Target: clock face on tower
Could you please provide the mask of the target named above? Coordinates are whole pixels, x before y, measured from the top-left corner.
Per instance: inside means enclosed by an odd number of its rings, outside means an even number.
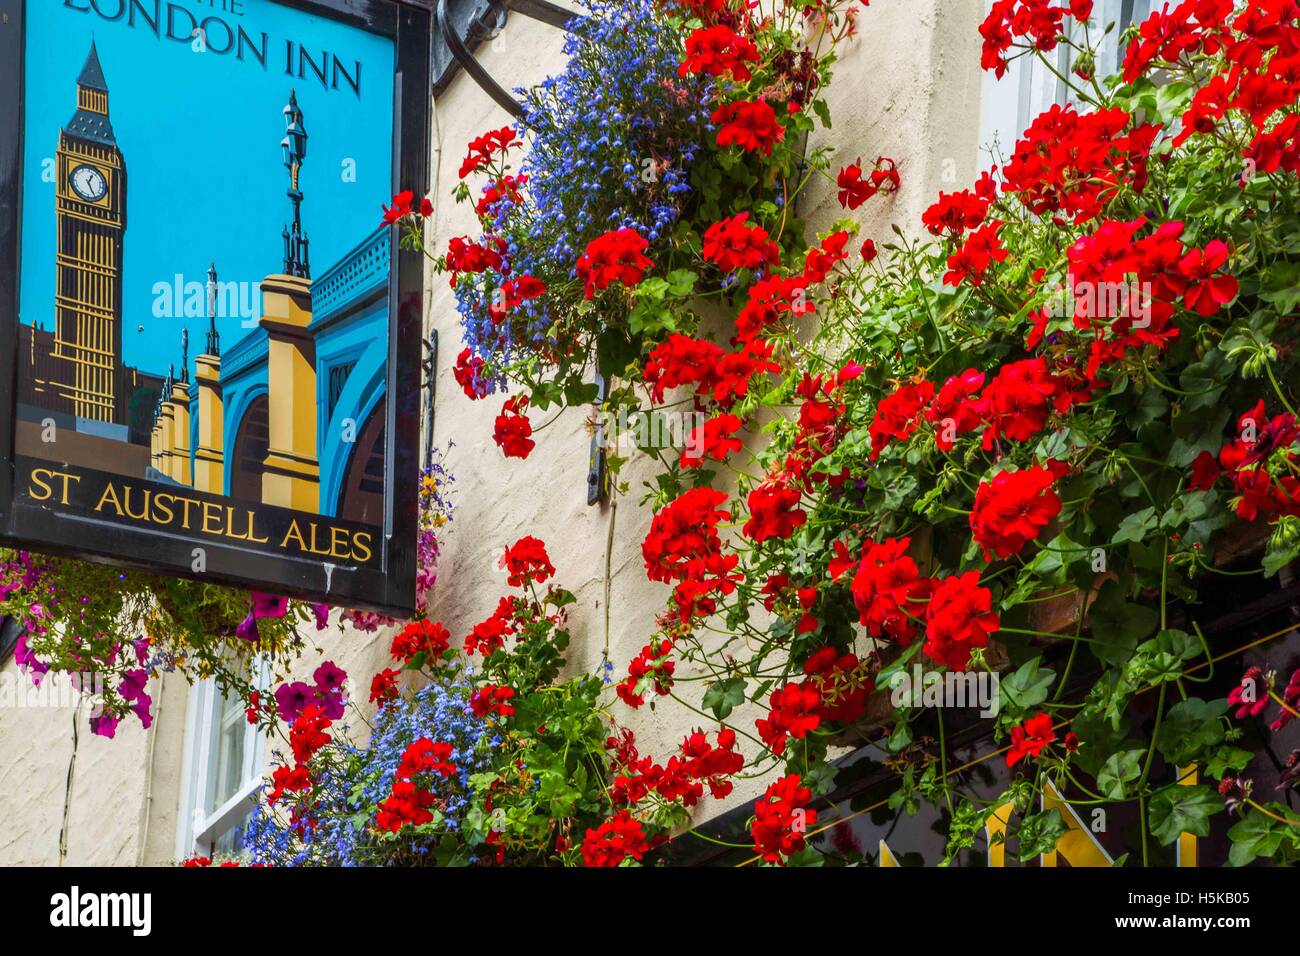
[[[108,189],[106,180],[102,172],[95,167],[82,164],[73,169],[69,177],[69,182],[74,192],[81,198],[90,202],[99,202],[107,193]]]

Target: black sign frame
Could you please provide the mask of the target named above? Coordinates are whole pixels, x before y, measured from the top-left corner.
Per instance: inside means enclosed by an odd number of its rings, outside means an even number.
[[[26,475],[32,461],[16,456],[18,308],[21,255],[27,6],[57,0],[0,0],[0,215],[0,545],[277,594],[408,618],[415,608],[422,330],[425,260],[420,252],[399,247],[395,233],[390,237],[393,268],[390,273],[384,526],[376,560],[354,567],[272,550],[230,544],[217,538],[160,531],[94,514],[72,501],[64,511],[18,496],[18,475]],[[425,195],[429,173],[431,116],[430,75],[434,27],[432,10],[420,0],[271,0],[279,5],[362,28],[393,40],[395,53],[392,192],[404,187]],[[187,489],[201,511],[206,500],[243,508],[247,504]],[[262,504],[253,506],[274,523],[297,513]],[[194,548],[204,549],[204,571],[194,572]],[[116,477],[85,468],[67,468],[105,479]]]

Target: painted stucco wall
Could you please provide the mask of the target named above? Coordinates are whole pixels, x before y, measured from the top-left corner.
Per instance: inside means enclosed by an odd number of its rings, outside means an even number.
[[[446,277],[429,276],[428,322],[441,333],[434,441],[440,448],[455,443],[446,460],[456,476],[455,519],[444,542],[432,612],[458,636],[492,612],[506,584],[496,564],[504,547],[527,533],[546,541],[561,584],[573,590],[571,666],[576,670],[596,670],[607,647],[617,677],[654,632],[654,619],[667,603],[668,588],[646,581],[640,550],[652,516],[636,504],[653,471],[645,460],[633,460],[623,472],[632,492],[620,499],[617,511],[585,504],[590,434],[585,410],[570,410],[536,436],[537,447],[526,461],[505,459],[490,437],[502,397],[470,403],[457,388],[450,369],[461,346],[458,319]],[[985,0],[875,0],[862,12],[860,36],[844,47],[829,97],[835,129],[815,135],[810,145],[834,147],[832,165],[884,155],[898,160],[903,186],[896,196],[874,199],[858,211],[864,237],[888,242],[891,222],[917,235],[922,211],[938,193],[968,186],[979,171],[980,84],[978,27]],[[67,862],[110,865],[168,861],[174,857],[187,688],[179,676],[169,676],[162,691],[150,688],[163,707],[149,735],[124,721],[116,742],[90,738],[83,718],[70,806]],[[0,796],[6,824],[0,828],[0,865],[56,863],[72,734],[71,711],[0,709]],[[472,210],[449,199],[469,139],[510,119],[462,73],[435,104],[432,248],[442,250],[452,236],[476,233]],[[480,60],[507,88],[533,83],[562,66],[560,32],[514,15],[502,37],[478,50]],[[388,636],[331,629],[311,636],[317,648],[301,662],[306,675],[323,659],[333,659],[355,676],[354,694],[364,700],[370,675],[387,664]],[[619,719],[636,732],[642,752],[666,757],[692,727],[708,722],[669,700],[635,712],[616,704]],[[818,177],[800,207],[812,234],[846,215],[836,202],[833,178]],[[762,784],[749,781],[721,805],[705,799],[696,816],[703,819],[753,797]],[[610,568],[609,605],[605,604],[606,562]],[[702,681],[684,686],[702,695]]]

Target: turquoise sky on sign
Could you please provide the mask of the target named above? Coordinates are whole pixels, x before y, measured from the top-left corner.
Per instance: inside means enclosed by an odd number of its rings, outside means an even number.
[[[292,217],[280,144],[285,132],[284,105],[295,88],[309,138],[302,178],[304,227],[310,238],[312,275],[317,278],[381,224],[382,206],[392,195],[393,44],[383,37],[267,0],[244,0],[234,5],[243,15],[221,11],[231,3],[184,0],[65,0],[27,4],[25,162],[24,166],[20,322],[54,328],[56,231],[55,184],[49,180],[60,131],[76,111],[76,83],[94,39],[109,92],[109,116],[127,171],[127,215],[123,259],[123,362],[160,375],[180,359],[181,328],[190,329],[191,357],[203,346],[206,318],[154,317],[156,283],[205,282],[209,263],[214,261],[221,280],[257,285],[266,275],[282,271],[282,228]],[[194,52],[190,43],[166,39],[166,10],[177,7],[175,34],[189,35],[186,12],[242,27],[258,44],[267,33],[267,69],[254,57]],[[318,64],[326,51],[337,56],[350,76],[361,61],[360,99],[340,75],[337,88],[326,89],[308,67],[303,78],[286,75],[286,39],[304,48]],[[248,332],[237,315],[218,323],[224,350]],[[153,12],[156,3],[163,15],[158,37],[138,11]],[[221,26],[214,21],[207,30],[213,49],[227,42]]]

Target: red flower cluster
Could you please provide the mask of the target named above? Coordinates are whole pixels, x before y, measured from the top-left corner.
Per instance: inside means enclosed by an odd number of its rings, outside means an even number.
[[[455,286],[460,274],[465,273],[477,274],[492,270],[498,271],[502,268],[505,243],[498,237],[484,237],[481,242],[468,241],[468,237],[452,237],[445,259],[446,269],[451,272],[451,286]]]
[[[466,396],[472,400],[480,399],[486,396],[488,392],[488,384],[483,375],[485,364],[481,357],[473,356],[469,348],[465,348],[458,356],[453,369],[453,377]]]
[[[644,646],[636,658],[629,663],[627,678],[617,686],[616,693],[629,706],[636,708],[644,704],[644,691],[637,691],[644,678],[650,678],[650,687],[661,696],[670,693],[676,663],[671,659],[672,641],[665,639],[657,644],[651,643]]]
[[[961,575],[954,575],[940,581],[934,586],[926,612],[926,640],[923,651],[934,661],[955,670],[964,670],[968,664],[971,651],[988,645],[990,635],[1001,627],[998,615],[992,611],[992,593],[979,585],[979,572],[972,571]]]
[[[461,165],[458,176],[462,180],[472,173],[490,167],[497,153],[504,153],[520,142],[512,128],[505,127],[482,134],[470,142],[467,154]]]
[[[471,696],[470,705],[474,714],[479,717],[486,717],[490,715],[496,715],[503,718],[514,716],[516,708],[508,702],[515,697],[515,690],[507,686],[502,686],[487,684],[476,689]]]
[[[400,692],[398,687],[397,680],[401,673],[398,669],[387,668],[378,672],[372,677],[372,681],[369,702],[382,705],[398,698]]]
[[[710,226],[703,235],[702,255],[725,272],[731,272],[741,268],[755,269],[778,262],[781,254],[775,242],[771,241],[768,232],[760,226],[748,224],[749,213],[745,212],[722,220]]]
[[[515,601],[509,597],[502,597],[493,613],[490,617],[474,626],[464,642],[465,654],[471,655],[477,652],[486,658],[504,646],[505,639],[516,633]]]
[[[919,567],[907,551],[911,544],[911,538],[896,539],[891,537],[880,543],[866,542],[862,558],[849,587],[862,625],[872,637],[893,639],[904,645],[909,644],[917,632],[916,620],[923,614],[931,589],[930,579],[921,576]]]
[[[747,64],[759,62],[758,51],[753,42],[737,33],[730,27],[723,24],[697,29],[688,36],[685,42],[686,59],[678,68],[678,76],[685,77],[689,74],[704,74],[714,76],[728,76],[741,83],[747,82],[752,76]]]
[[[674,333],[649,354],[643,375],[655,401],[661,403],[667,390],[693,384],[700,395],[707,395],[726,409],[747,393],[749,381],[755,374],[779,372],[781,367],[771,360],[773,349],[768,343],[756,340],[745,343],[739,351],[727,353],[713,343]]]
[[[879,157],[870,173],[864,178],[860,159],[842,168],[837,175],[838,199],[842,207],[854,210],[878,193],[893,193],[899,189],[901,182],[895,161],[887,157]]]
[[[799,490],[780,479],[768,479],[750,492],[747,501],[750,516],[741,532],[759,544],[771,538],[787,539],[807,521],[807,513],[798,508],[802,496]]]
[[[578,275],[585,285],[585,295],[588,300],[592,299],[596,291],[604,291],[615,280],[630,289],[640,283],[648,269],[653,268],[654,263],[643,254],[650,243],[632,228],[622,228],[604,234],[590,242],[575,266]]]
[[[740,450],[743,446],[739,438],[734,437],[743,425],[743,421],[736,416],[723,413],[708,419],[691,431],[681,455],[680,461],[682,468],[696,468],[702,465],[706,457],[712,458],[717,461],[725,461],[729,455]]]
[[[981,285],[991,264],[1005,261],[1009,253],[1002,245],[997,233],[1003,224],[995,220],[971,233],[964,243],[948,260],[948,270],[943,279],[945,284],[955,287],[968,278],[976,288]]]
[[[1207,490],[1225,473],[1237,491],[1236,512],[1239,518],[1248,521],[1300,514],[1300,478],[1296,477],[1300,456],[1293,449],[1300,436],[1300,425],[1291,413],[1284,413],[1269,419],[1263,399],[1238,419],[1238,437],[1223,446],[1216,461],[1210,453],[1204,451],[1193,463],[1192,488]],[[1270,471],[1269,464],[1276,454],[1287,466],[1276,476]]]
[[[519,204],[522,199],[521,191],[528,181],[528,175],[506,175],[499,178],[486,187],[475,208],[476,213],[481,217],[489,216],[493,211],[495,206],[503,200],[508,200],[515,205]]]
[[[875,688],[868,666],[851,653],[842,653],[833,647],[826,646],[814,653],[804,664],[804,672],[809,678],[806,683],[816,688],[820,698],[818,715],[823,721],[850,725],[865,715],[867,700]]]
[[[532,536],[525,536],[505,550],[503,559],[505,568],[508,572],[508,584],[514,587],[521,587],[527,584],[544,582],[556,572],[549,559],[543,542]]]
[[[421,738],[408,746],[400,760],[396,775],[400,779],[410,779],[420,774],[432,773],[449,778],[457,772],[456,766],[449,761],[453,751],[452,744],[443,742],[434,742],[427,738]]]
[[[796,390],[797,396],[803,399],[798,416],[798,432],[784,463],[784,473],[790,481],[801,483],[806,487],[820,480],[837,480],[824,473],[814,471],[814,466],[836,448],[848,427],[847,406],[843,398],[843,387],[863,373],[861,366],[849,362],[834,377],[812,376],[805,374]]]
[[[783,314],[795,316],[809,314],[815,310],[815,305],[806,295],[808,282],[802,275],[789,277],[770,276],[750,285],[747,302],[736,318],[737,340],[743,343],[751,342],[780,319]]]
[[[1053,5],[1047,0],[997,0],[978,30],[984,39],[981,64],[985,70],[994,70],[999,80],[1009,67],[1006,54],[1017,38],[1026,39],[1029,45],[1045,52],[1055,49],[1063,33],[1062,21],[1067,14],[1084,23],[1092,14],[1093,0],[1069,0],[1068,6]]]
[[[1012,744],[1007,753],[1006,760],[1008,766],[1013,766],[1026,757],[1037,758],[1057,738],[1050,717],[1047,713],[1039,713],[1024,721],[1023,724],[1012,728],[1011,732]]]
[[[440,623],[427,620],[413,621],[394,637],[391,647],[391,658],[410,664],[421,654],[426,660],[433,661],[440,657],[450,646],[450,632]]]
[[[803,278],[807,284],[815,284],[823,282],[829,277],[835,264],[848,258],[847,245],[849,237],[846,231],[837,231],[827,236],[819,246],[809,249],[806,254]]]
[[[841,653],[835,647],[826,646],[814,653],[804,664],[805,680],[799,683],[791,682],[770,695],[768,715],[755,721],[758,736],[775,755],[784,755],[788,737],[801,739],[824,723],[852,724],[865,714],[867,700],[875,687],[867,666],[851,653]]]
[[[771,694],[769,698],[769,712],[767,717],[756,719],[755,724],[759,737],[772,752],[778,756],[785,753],[787,736],[801,739],[820,725],[821,719],[818,712],[821,708],[822,698],[818,687],[809,682],[795,683],[791,682]]]
[[[1029,541],[1035,540],[1041,532],[1060,512],[1062,503],[1052,487],[1061,469],[1054,461],[1048,467],[1036,466],[1016,471],[1004,470],[995,475],[992,480],[981,482],[976,491],[970,522],[973,538],[983,549],[986,560],[1005,559],[1019,553]]]
[[[990,450],[996,441],[1005,438],[1020,442],[1027,441],[1045,428],[1050,412],[1065,413],[1074,402],[1075,395],[1064,383],[1050,372],[1043,358],[1030,358],[1003,366],[982,393],[978,406],[981,419],[987,424],[981,440],[985,450]]]
[[[784,139],[785,131],[770,104],[763,100],[753,102],[745,101],[729,103],[718,108],[712,115],[713,121],[718,124],[717,143],[721,148],[736,145],[746,151],[770,156],[773,147]]]
[[[696,730],[683,740],[678,752],[662,767],[648,757],[639,756],[632,731],[624,730],[621,737],[610,737],[605,747],[613,753],[614,779],[611,788],[611,799],[615,805],[636,804],[653,791],[668,801],[680,801],[685,807],[693,807],[703,798],[706,786],[714,799],[721,799],[732,793],[733,785],[727,778],[744,769],[744,755],[735,750],[736,736],[735,731],[725,728],[717,732],[716,744],[711,744],[705,731]]]
[[[921,413],[934,397],[934,387],[930,382],[922,382],[900,386],[896,391],[880,400],[869,430],[872,441],[871,458],[875,459],[891,441],[905,441],[918,427]]]
[[[629,857],[640,861],[651,848],[640,823],[624,808],[596,829],[587,829],[582,845],[582,851],[585,864],[589,867],[616,867]]]
[[[414,193],[408,190],[394,195],[391,207],[383,207],[383,222],[387,225],[394,225],[403,219],[414,214],[424,217],[432,216],[433,208],[431,201],[427,198],[422,199],[418,212],[413,209]]]
[[[1122,73],[1125,83],[1135,82],[1155,61],[1174,62],[1189,54],[1200,52],[1211,55],[1219,51],[1226,36],[1223,26],[1233,11],[1233,0],[1184,0],[1172,10],[1165,4],[1141,24],[1138,35],[1131,40],[1125,55]]]
[[[493,302],[488,309],[489,316],[494,323],[498,324],[505,320],[509,312],[526,302],[538,298],[546,293],[547,287],[542,281],[532,276],[524,275],[514,279],[506,280],[495,293]]]
[[[965,190],[950,194],[941,192],[937,201],[925,210],[922,216],[922,223],[931,234],[938,236],[946,234],[954,238],[984,223],[990,207],[997,196],[997,188],[990,172],[985,172],[972,190]]]
[[[309,792],[314,782],[309,765],[316,753],[332,741],[332,737],[326,732],[332,725],[332,721],[318,704],[309,704],[303,709],[290,728],[289,743],[294,759],[294,766],[279,765],[272,774],[272,789],[267,795],[268,804],[273,805],[287,792],[304,794]],[[298,823],[298,811],[294,810],[294,823]]]
[[[396,833],[408,824],[416,826],[432,822],[433,816],[430,808],[436,803],[434,794],[415,780],[417,776],[433,774],[446,778],[457,774],[457,767],[449,761],[453,751],[452,744],[421,738],[409,745],[404,752],[397,768],[390,796],[379,804],[376,821],[379,830]]]
[[[975,399],[985,383],[986,377],[984,373],[974,369],[968,369],[963,372],[950,377],[940,388],[926,414],[926,419],[936,426],[936,446],[945,453],[951,451],[957,437],[975,430],[981,424],[982,416],[979,403]]]
[[[1016,195],[1025,206],[1037,215],[1063,214],[1076,224],[1096,218],[1123,184],[1141,193],[1147,181],[1147,159],[1159,127],[1151,123],[1129,129],[1131,115],[1120,108],[1101,109],[1081,114],[1072,107],[1055,105],[1034,120],[1002,170],[1004,192]]]
[[[676,584],[674,599],[683,622],[696,615],[705,616],[716,611],[716,597],[733,594],[738,578],[735,569],[738,563],[736,554],[724,555],[717,526],[731,515],[720,507],[726,500],[725,493],[706,487],[690,489],[655,515],[642,546],[642,552],[649,580]]]
[[[781,863],[784,858],[805,848],[807,829],[817,821],[817,811],[806,808],[812,797],[812,790],[801,785],[801,778],[796,774],[790,774],[773,783],[755,804],[755,815],[751,828],[755,849],[766,862]]]
[[[535,446],[532,436],[532,427],[525,413],[528,403],[528,395],[521,394],[507,400],[504,404],[502,411],[495,419],[494,440],[507,457],[527,458]]]

